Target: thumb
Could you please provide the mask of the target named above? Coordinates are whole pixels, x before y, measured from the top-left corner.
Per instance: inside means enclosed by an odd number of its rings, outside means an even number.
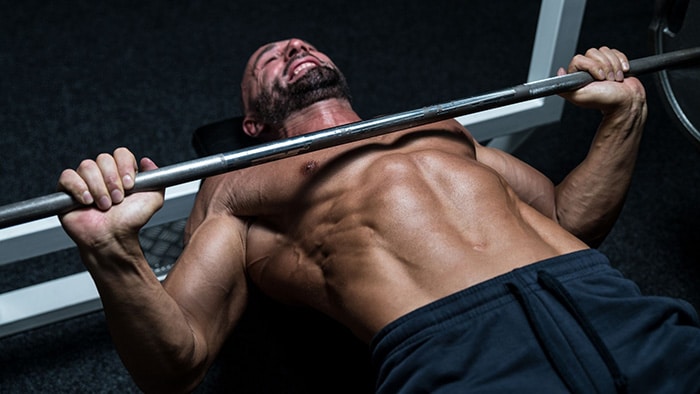
[[[140,160],[140,166],[142,171],[148,171],[153,170],[158,168],[158,167],[150,158],[146,157],[145,157]]]

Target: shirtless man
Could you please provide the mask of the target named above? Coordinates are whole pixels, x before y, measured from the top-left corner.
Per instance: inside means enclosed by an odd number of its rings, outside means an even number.
[[[556,188],[543,174],[505,153],[479,145],[467,131],[453,119],[244,169],[204,180],[188,222],[183,253],[163,284],[159,283],[146,262],[138,241],[138,230],[163,203],[162,191],[127,195],[138,168],[134,155],[124,147],[83,162],[77,170],[65,170],[59,186],[92,207],[63,215],[62,223],[75,242],[100,292],[115,345],[136,383],[146,391],[189,391],[198,385],[243,312],[251,284],[281,302],[310,306],[340,321],[371,346],[378,377],[377,392],[463,392],[470,387],[552,390],[651,388],[647,380],[659,357],[641,364],[637,350],[656,338],[618,335],[627,322],[622,313],[639,294],[635,286],[611,269],[604,257],[591,249],[605,237],[615,221],[628,188],[646,115],[645,90],[637,79],[622,77],[628,66],[625,55],[606,46],[574,57],[566,72],[588,71],[599,81],[566,96],[573,104],[602,111],[603,118],[587,158]],[[303,40],[289,39],[262,46],[249,60],[242,81],[245,133],[266,140],[290,137],[360,120],[351,106],[343,76],[327,56]],[[693,316],[686,306],[669,301],[673,316]],[[698,347],[698,328],[676,336]],[[157,167],[146,157],[139,162],[143,172]],[[643,311],[650,319],[670,313]]]

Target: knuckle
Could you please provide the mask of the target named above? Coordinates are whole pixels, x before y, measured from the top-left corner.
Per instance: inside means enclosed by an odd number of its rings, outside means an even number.
[[[598,49],[594,48],[590,48],[585,52],[585,56],[588,57],[592,56],[593,55],[598,53],[599,51]]]
[[[113,154],[115,157],[120,156],[124,157],[128,157],[132,155],[130,151],[125,147],[119,147],[114,150]]]
[[[62,179],[72,177],[74,173],[74,170],[70,169],[65,169],[61,172],[60,177]]]
[[[96,167],[96,162],[90,159],[85,159],[80,162],[78,169],[79,171],[83,171],[92,169]]]
[[[106,153],[100,153],[97,157],[96,161],[101,162],[108,160],[110,160],[112,156]]]
[[[107,186],[111,188],[119,186],[120,184],[118,180],[118,177],[112,174],[106,174],[108,175],[104,175],[104,181]]]
[[[128,149],[124,147],[120,147],[115,149],[113,154],[116,162],[120,169],[124,171],[128,171],[136,167],[136,160],[132,152]]]
[[[75,171],[71,169],[66,169],[62,171],[58,181],[58,189],[75,193],[75,192],[83,190],[85,186],[79,174]]]

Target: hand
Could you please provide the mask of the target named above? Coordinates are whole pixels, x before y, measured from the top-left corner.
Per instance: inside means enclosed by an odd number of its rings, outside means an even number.
[[[644,88],[636,78],[631,77],[625,78],[623,74],[629,70],[629,62],[626,56],[620,51],[603,46],[598,49],[591,48],[583,55],[576,55],[569,65],[567,70],[560,68],[557,74],[561,75],[581,71],[587,72],[597,81],[573,92],[560,95],[569,101],[581,107],[600,110],[605,114],[621,111],[628,111],[646,100]]]
[[[59,180],[59,189],[68,192],[78,201],[86,205],[86,209],[80,209],[61,215],[60,219],[66,231],[80,248],[97,249],[116,247],[127,240],[138,242],[138,231],[162,205],[165,191],[136,193],[127,196],[127,192],[133,188],[136,174],[138,170],[134,155],[125,148],[119,148],[111,155],[102,153],[94,160],[84,160],[76,170],[64,170]],[[141,169],[146,171],[158,168],[150,159],[144,157],[141,161]]]

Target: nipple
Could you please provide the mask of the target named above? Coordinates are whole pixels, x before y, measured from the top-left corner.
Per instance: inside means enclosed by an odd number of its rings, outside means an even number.
[[[309,160],[311,161],[307,161],[302,167],[301,170],[302,175],[309,175],[315,172],[318,167],[318,162],[314,160]]]

